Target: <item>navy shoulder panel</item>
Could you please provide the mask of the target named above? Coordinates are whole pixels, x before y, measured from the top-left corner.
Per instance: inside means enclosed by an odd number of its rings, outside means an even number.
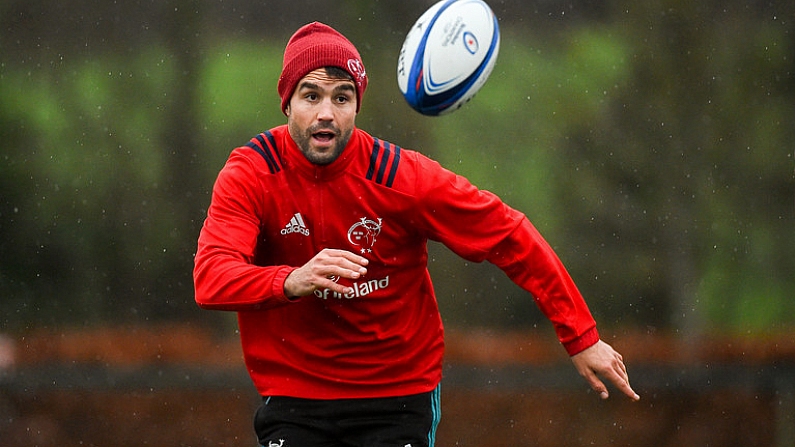
[[[252,148],[262,156],[266,162],[271,173],[274,174],[280,172],[282,168],[282,163],[276,143],[275,139],[270,131],[266,131],[251,139],[251,141],[245,146]]]
[[[386,187],[392,187],[399,166],[401,154],[401,148],[391,143],[374,138],[374,143],[371,154],[369,167],[366,176],[366,178]]]

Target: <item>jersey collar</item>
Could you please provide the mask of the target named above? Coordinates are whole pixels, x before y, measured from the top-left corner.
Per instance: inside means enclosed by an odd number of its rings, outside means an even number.
[[[355,156],[360,136],[359,130],[355,128],[348,143],[338,159],[327,165],[317,165],[308,161],[287,131],[284,132],[285,136],[285,159],[288,165],[294,168],[302,174],[317,181],[329,180],[338,176],[346,170]]]

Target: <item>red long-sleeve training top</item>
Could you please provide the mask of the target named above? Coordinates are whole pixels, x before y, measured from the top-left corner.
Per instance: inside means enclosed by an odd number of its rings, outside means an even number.
[[[208,215],[200,234],[194,269],[195,299],[201,308],[236,311],[245,361],[255,386],[261,394],[327,399],[396,396],[431,391],[441,379],[444,343],[442,323],[427,266],[427,240],[437,240],[468,261],[490,261],[531,294],[542,312],[550,319],[562,344],[571,356],[599,341],[595,323],[580,293],[552,249],[523,214],[421,154],[377,139],[356,128],[341,157],[326,167],[309,163],[290,137],[285,125],[261,134],[232,152],[215,183]],[[344,296],[322,289],[309,296],[290,300],[282,290],[286,276],[326,247],[354,251],[370,259],[367,276],[357,281],[338,280],[353,287],[354,293]]]

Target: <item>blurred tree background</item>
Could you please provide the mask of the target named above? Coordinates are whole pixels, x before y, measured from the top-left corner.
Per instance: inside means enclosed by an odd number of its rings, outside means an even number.
[[[192,258],[215,176],[231,150],[262,130],[284,123],[275,89],[285,43],[297,26],[318,19],[338,28],[360,47],[371,81],[357,125],[375,135],[425,153],[528,214],[567,264],[602,326],[678,332],[689,337],[714,331],[757,335],[795,327],[795,191],[793,184],[795,125],[795,2],[738,0],[622,2],[491,0],[502,30],[501,52],[491,79],[473,101],[452,115],[431,119],[412,112],[400,96],[395,79],[396,59],[406,31],[432,0],[323,1],[139,0],[127,2],[4,0],[0,10],[0,326],[14,333],[36,328],[181,320],[228,321],[224,315],[200,311],[193,303]],[[431,265],[446,325],[526,329],[545,322],[528,297],[492,265],[470,265],[433,243]]]

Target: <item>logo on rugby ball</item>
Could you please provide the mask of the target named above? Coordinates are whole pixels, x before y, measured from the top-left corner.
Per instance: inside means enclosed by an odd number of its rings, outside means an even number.
[[[471,32],[468,31],[463,34],[463,40],[465,48],[473,55],[477,52],[479,47],[477,39],[475,35]]]

